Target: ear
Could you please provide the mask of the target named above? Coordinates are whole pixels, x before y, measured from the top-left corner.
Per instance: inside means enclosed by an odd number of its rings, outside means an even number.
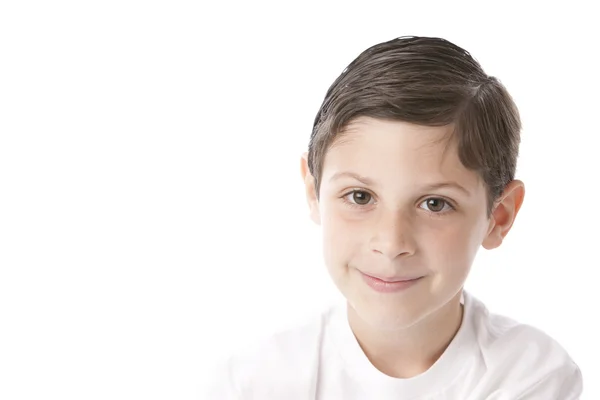
[[[524,199],[525,191],[523,182],[519,180],[514,180],[509,183],[496,203],[491,215],[488,231],[482,244],[485,249],[493,249],[498,247],[502,244],[504,237],[508,234],[522,205]]]
[[[320,225],[320,215],[318,199],[316,194],[315,179],[310,172],[308,165],[308,153],[306,152],[302,154],[301,161],[301,174],[305,187],[306,197],[310,212],[310,217],[316,224]]]

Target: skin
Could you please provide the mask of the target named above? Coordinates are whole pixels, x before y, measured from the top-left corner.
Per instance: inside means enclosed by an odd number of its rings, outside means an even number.
[[[523,182],[515,180],[508,185],[488,218],[486,206],[486,189],[482,180],[476,172],[466,169],[460,162],[455,143],[445,141],[453,126],[429,127],[402,122],[360,117],[350,123],[329,149],[324,160],[319,199],[316,195],[315,182],[308,169],[306,152],[301,159],[301,170],[311,217],[322,228],[324,260],[332,280],[347,300],[349,324],[364,352],[374,366],[387,375],[400,378],[408,378],[421,374],[432,366],[445,350],[458,330],[462,320],[461,293],[478,248],[492,249],[499,246],[511,228],[523,201],[525,191]],[[366,284],[364,274],[389,280],[420,277],[414,285],[397,292],[381,294]],[[448,181],[461,186],[464,190],[451,186],[434,186]]]

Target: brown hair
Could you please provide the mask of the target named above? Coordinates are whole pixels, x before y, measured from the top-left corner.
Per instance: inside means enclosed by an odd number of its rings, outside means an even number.
[[[362,52],[342,73],[329,88],[315,120],[309,145],[308,160],[309,170],[315,178],[316,193],[318,198],[323,162],[327,151],[351,121],[360,116],[402,121],[428,126],[440,126],[454,124],[454,130],[451,136],[457,142],[460,161],[467,168],[478,172],[487,187],[488,215],[507,184],[514,179],[520,140],[521,121],[517,107],[507,91],[497,78],[486,75],[480,65],[467,51],[442,38],[405,36],[375,45]]]

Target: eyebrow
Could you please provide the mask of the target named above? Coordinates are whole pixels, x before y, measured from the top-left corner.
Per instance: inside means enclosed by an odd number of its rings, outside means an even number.
[[[338,179],[345,178],[351,178],[356,180],[368,186],[376,186],[376,182],[368,177],[365,177],[353,172],[345,171],[347,172],[340,172],[336,173],[330,178],[330,182]],[[445,188],[453,188],[458,190],[469,196],[472,194],[469,191],[461,185],[456,182],[450,181],[445,182],[441,182],[423,186],[423,190],[433,190]]]
[[[348,177],[356,180],[364,184],[369,186],[370,185],[374,187],[375,183],[372,179],[365,177],[353,172],[337,172],[330,178],[330,182],[346,177]]]
[[[442,182],[429,185],[425,186],[424,189],[429,190],[434,190],[444,188],[452,188],[457,189],[462,192],[468,196],[472,195],[471,194],[468,190],[459,184],[455,182],[449,182]]]

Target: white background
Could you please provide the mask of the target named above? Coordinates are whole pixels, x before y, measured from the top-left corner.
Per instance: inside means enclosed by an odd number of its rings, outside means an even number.
[[[319,231],[309,220],[299,169],[299,157],[307,146],[313,121],[328,86],[359,53],[371,45],[403,35],[441,36],[469,50],[487,72],[504,82],[520,109],[524,126],[518,177],[526,183],[526,200],[512,232],[499,250],[480,252],[466,287],[493,311],[536,326],[558,339],[584,371],[584,399],[600,399],[599,250],[599,64],[597,19],[590,4],[574,1],[536,7],[499,2],[493,7],[482,3],[397,1],[352,3],[222,2],[218,5],[189,1],[3,1],[0,6],[0,399],[194,399],[214,361],[249,342],[306,317],[338,296],[322,264]]]

